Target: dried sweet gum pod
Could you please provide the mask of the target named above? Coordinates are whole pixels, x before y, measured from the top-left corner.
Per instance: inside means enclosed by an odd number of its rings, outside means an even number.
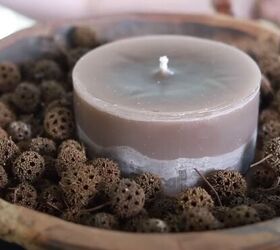
[[[33,209],[37,207],[37,192],[35,188],[30,184],[26,183],[22,183],[17,186],[13,188],[10,188],[6,196],[6,198],[9,202],[22,206],[30,208],[34,208]]]
[[[58,185],[51,185],[42,190],[42,191],[39,197],[38,202],[38,209],[43,212],[53,215],[57,215],[61,214],[61,213],[65,207],[64,200],[63,202],[63,197],[61,189]]]
[[[31,113],[35,111],[38,107],[40,103],[41,94],[40,90],[37,86],[32,83],[26,82],[21,82],[17,87],[13,93],[12,100],[14,105],[21,111],[27,113]]]
[[[6,130],[4,130],[1,126],[0,128],[0,140],[3,139],[7,139],[8,137],[8,132],[7,134]]]
[[[18,154],[19,153],[19,149],[18,147],[12,140],[8,139],[0,139],[0,165],[1,165],[5,166],[10,164],[15,158]]]
[[[277,138],[274,138],[265,142],[264,147],[264,155],[265,159],[267,156],[267,160],[266,161],[270,167],[274,170],[277,175],[279,175],[280,173],[279,162],[280,164],[280,137],[275,137]]]
[[[95,32],[92,28],[85,26],[80,26],[78,27],[74,27],[74,28],[71,35],[72,43],[77,47],[81,47],[92,48],[98,45],[97,44],[96,34]]]
[[[8,175],[7,175],[6,171],[2,165],[0,165],[0,189],[1,189],[5,188],[9,181],[8,179]]]
[[[87,48],[82,47],[78,47],[73,49],[68,50],[66,55],[67,57],[67,61],[69,68],[73,68],[77,61],[84,55],[88,52],[89,52],[89,49]]]
[[[56,154],[57,149],[56,144],[54,141],[48,138],[42,137],[38,137],[31,139],[31,140],[29,144],[29,149],[32,151],[34,151],[44,156],[55,156]]]
[[[213,215],[207,208],[192,208],[186,211],[185,212],[183,217],[184,225],[184,231],[197,231],[212,230],[221,228],[221,224]]]
[[[245,180],[241,174],[237,171],[221,170],[217,170],[219,171],[210,172],[212,173],[208,174],[207,179],[209,182],[211,184],[218,194],[220,198],[223,203],[228,203],[233,197],[240,196],[245,196],[247,192],[247,185]],[[210,193],[213,199],[217,198],[216,197],[212,189],[211,189],[207,186],[206,185],[206,190]]]
[[[45,169],[45,163],[44,159],[41,155],[36,152],[32,151],[26,151],[19,155],[15,160],[13,164],[13,168],[12,169],[14,174],[17,179],[23,182],[33,182],[39,179],[42,175]]]
[[[85,151],[77,149],[76,147],[64,147],[62,151],[61,149],[60,151],[57,158],[56,167],[57,171],[60,175],[64,172],[70,170],[75,169],[80,166],[81,163],[85,163],[87,159]]]
[[[262,164],[251,167],[248,171],[246,175],[246,180],[250,188],[260,187],[263,188],[269,188],[273,186],[273,185],[277,183],[277,175],[275,171],[267,164],[266,163],[262,163]]]
[[[89,204],[90,200],[94,198],[98,191],[97,186],[100,181],[100,177],[97,171],[93,166],[84,164],[80,164],[77,168],[63,172],[62,177],[60,183],[67,205],[72,206],[78,208],[83,207]]]
[[[164,217],[169,215],[170,214],[180,214],[182,211],[182,209],[177,198],[173,197],[163,196],[164,197],[159,197],[153,201],[148,209],[149,214],[151,217],[164,218]]]
[[[267,140],[280,136],[280,120],[269,120],[262,124],[261,128],[261,132],[264,137],[265,140]]]
[[[47,112],[44,118],[44,127],[45,131],[49,136],[55,140],[64,140],[69,138],[73,136],[75,128],[73,112],[69,109],[64,107],[55,107]]]
[[[0,125],[2,128],[6,128],[7,127],[9,123],[16,120],[16,116],[12,109],[6,104],[4,102],[0,102]]]
[[[70,148],[74,148],[76,150],[83,152],[85,155],[85,149],[83,145],[77,141],[72,139],[67,139],[69,140],[64,140],[59,147],[58,150],[59,153],[66,149]]]
[[[62,76],[63,78],[63,73],[61,68],[60,68],[59,64],[52,60],[47,59],[43,59],[36,62],[32,70],[32,75],[34,80],[40,81],[45,80],[61,80]]]
[[[19,69],[17,65],[13,63],[9,62],[2,62],[4,63],[0,63],[0,92],[4,92],[11,91],[15,88],[20,81],[21,79],[21,74]]]
[[[144,206],[145,200],[145,196],[144,191],[135,181],[127,179],[121,179],[119,183],[114,185],[116,186],[114,187],[116,188],[112,189],[111,198],[111,206],[113,211],[118,217],[123,218],[127,218],[132,217],[136,215],[141,211]]]
[[[100,181],[99,187],[100,191],[105,192],[106,192],[110,189],[109,185],[110,186],[116,183],[120,180],[120,169],[118,164],[114,161],[107,158],[97,158],[89,163],[94,167],[95,168],[96,168],[101,178],[101,183]]]
[[[165,233],[169,232],[169,228],[168,224],[164,221],[160,219],[154,218],[148,218],[141,221],[138,226],[138,232],[149,233]]]
[[[10,123],[7,129],[8,134],[9,134],[14,141],[17,142],[30,139],[32,135],[31,126],[28,124],[22,121],[14,121]]]
[[[138,175],[134,178],[135,182],[139,184],[143,189],[145,193],[145,196],[146,202],[149,202],[155,199],[155,198],[163,193],[163,188],[162,183],[160,177],[154,174],[150,173],[144,173],[140,175]]]
[[[87,221],[86,220],[86,225],[87,225],[99,228],[112,230],[120,228],[119,227],[119,222],[117,218],[112,214],[103,212],[99,212],[101,213],[97,213],[89,217]]]
[[[178,195],[178,199],[179,203],[182,208],[182,210],[185,210],[190,208],[201,207],[211,208],[214,206],[214,202],[211,197],[207,192],[206,190],[200,187],[195,187],[193,188],[188,188]]]
[[[255,208],[245,205],[241,205],[230,209],[230,210],[227,211],[224,222],[226,227],[233,227],[245,225],[255,223],[260,221],[260,218]]]
[[[276,217],[276,213],[273,207],[270,206],[266,204],[262,203],[255,203],[257,204],[253,204],[251,207],[255,209],[257,212],[259,216],[259,217],[262,221],[271,219],[275,217]]]
[[[49,80],[47,81],[43,81],[41,84],[42,99],[45,103],[49,103],[52,101],[59,99],[65,95],[65,93],[66,93],[64,88],[60,82],[53,80]]]

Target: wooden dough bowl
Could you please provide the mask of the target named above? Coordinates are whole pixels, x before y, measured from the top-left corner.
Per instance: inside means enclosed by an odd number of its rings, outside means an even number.
[[[280,250],[280,218],[256,224],[230,229],[206,232],[167,234],[140,234],[102,230],[74,224],[25,208],[10,204],[0,199],[0,238],[23,245],[28,249],[39,249],[72,250],[76,249],[87,250],[183,250],[233,250],[237,249],[250,250]],[[211,38],[218,36],[226,36],[251,40],[253,41],[265,39],[278,43],[280,39],[278,31],[267,28],[255,23],[237,20],[224,16],[174,15],[133,14],[129,15],[105,16],[87,20],[38,25],[22,31],[0,41],[0,61],[9,60],[17,62],[37,57],[54,49],[51,42],[54,38],[59,44],[66,42],[67,34],[73,25],[89,25],[94,27],[100,39],[108,41],[130,36],[153,34],[183,34]]]

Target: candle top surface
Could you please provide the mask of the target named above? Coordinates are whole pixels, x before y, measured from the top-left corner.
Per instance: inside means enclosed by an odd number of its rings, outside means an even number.
[[[156,117],[157,114],[191,116],[212,114],[220,110],[227,110],[237,106],[253,98],[258,92],[260,86],[261,74],[257,65],[252,59],[240,50],[224,44],[204,39],[182,36],[160,35],[133,38],[121,40],[104,45],[93,50],[80,59],[74,68],[73,75],[74,87],[78,94],[82,95],[88,103],[97,105],[101,108],[111,109],[113,113],[120,111],[142,115],[148,113]]]

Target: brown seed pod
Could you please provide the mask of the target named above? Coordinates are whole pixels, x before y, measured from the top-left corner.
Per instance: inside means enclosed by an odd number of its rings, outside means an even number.
[[[30,151],[34,151],[38,153],[43,156],[56,156],[57,146],[56,148],[56,143],[52,140],[48,138],[40,137],[35,138],[31,139],[29,146]]]
[[[0,128],[0,140],[3,139],[7,139],[8,137],[8,132],[7,134],[6,130],[4,130],[1,126]]]
[[[62,85],[62,83],[60,83],[54,80],[50,80],[48,81],[43,81],[41,85],[42,98],[45,103],[49,103],[52,101],[62,98],[65,94],[66,93],[64,88]]]
[[[94,168],[96,168],[101,178],[101,181],[99,186],[99,190],[101,190],[101,191],[106,193],[111,189],[107,186],[110,186],[120,181],[120,169],[118,164],[114,161],[107,158],[96,158],[96,159],[90,162],[90,164],[94,166]],[[109,194],[105,194],[106,196]]]
[[[18,147],[12,140],[8,139],[0,139],[0,164],[4,166],[9,165],[15,158],[18,154],[19,153],[19,149]]]
[[[211,172],[207,177],[207,179],[212,186],[218,194],[223,203],[228,203],[233,197],[238,196],[245,196],[247,191],[247,185],[245,180],[240,173],[236,171],[224,170],[216,170],[218,171]],[[211,189],[207,186],[206,185],[206,190],[210,193],[213,199],[217,198],[216,197],[212,189]]]
[[[122,230],[127,231],[133,232],[137,232],[138,228],[138,226],[141,222],[142,221],[148,218],[148,214],[146,210],[144,209],[142,209],[137,215],[129,218],[126,218],[126,220],[124,220],[124,224],[123,225]]]
[[[148,219],[141,220],[138,226],[138,232],[149,233],[165,233],[169,232],[169,227],[167,224],[167,223],[160,219],[154,218],[146,218]]]
[[[62,79],[63,75],[62,69],[60,68],[59,64],[52,60],[47,59],[43,59],[36,62],[32,70],[33,79],[38,81],[47,80],[58,80]]]
[[[15,88],[20,81],[21,79],[21,74],[19,69],[17,65],[13,63],[9,62],[2,62],[4,63],[0,63],[0,92],[4,92],[11,91]]]
[[[16,116],[12,109],[6,104],[2,102],[0,102],[0,125],[2,128],[6,128],[9,123],[16,120]]]
[[[89,217],[85,224],[91,226],[104,229],[114,230],[119,228],[119,222],[117,218],[113,215],[109,213],[101,212],[99,213],[97,213]]]
[[[183,210],[190,209],[188,208],[202,207],[211,208],[214,206],[214,202],[211,197],[207,192],[206,190],[200,187],[196,187],[194,188],[188,188],[178,195],[178,201]]]
[[[163,193],[163,188],[162,183],[160,177],[154,174],[150,173],[144,173],[140,175],[139,175],[134,178],[135,182],[139,184],[143,189],[145,193],[146,202],[150,202]]]
[[[180,213],[180,215],[174,214],[167,214],[163,219],[167,224],[170,232],[179,232],[184,231],[184,222],[183,217]]]
[[[1,189],[5,188],[8,183],[8,176],[3,166],[1,164],[0,166],[0,189]]]
[[[74,28],[71,35],[71,39],[74,46],[79,47],[93,48],[94,47],[98,45],[95,32],[92,28],[85,26],[80,26]]]
[[[260,114],[259,120],[261,124],[265,124],[264,123],[274,120],[272,121],[278,121],[280,120],[280,116],[278,112],[273,109],[264,109],[266,110],[262,110]],[[279,97],[279,104],[280,102],[280,95]]]
[[[63,150],[60,150],[60,151],[57,158],[56,167],[57,171],[60,175],[64,172],[70,170],[75,169],[80,166],[81,163],[85,163],[87,159],[85,152],[85,151],[76,149],[78,148],[72,147],[63,147]]]
[[[258,187],[265,188],[269,188],[276,184],[278,178],[276,173],[268,164],[264,163],[262,163],[262,164],[251,167],[248,171],[246,175],[246,180],[250,188]]]
[[[136,215],[143,209],[145,201],[145,196],[144,191],[135,181],[127,179],[121,179],[119,183],[114,185],[116,186],[112,189],[111,198],[111,207],[113,211],[118,217],[123,218],[127,218],[132,217]]]
[[[267,140],[280,136],[280,121],[276,120],[272,120],[265,122],[261,127],[261,132],[264,138],[264,140]]]
[[[61,214],[62,210],[64,210],[65,206],[61,189],[58,185],[50,185],[43,190],[39,197],[38,206],[38,210],[39,210],[46,213],[57,216]]]
[[[217,220],[223,224],[225,220],[225,217],[227,213],[230,208],[229,207],[221,206],[216,206],[212,208],[211,211],[213,215]]]
[[[36,152],[32,151],[26,151],[19,155],[15,160],[13,164],[13,168],[12,169],[14,174],[16,178],[22,182],[33,182],[39,179],[42,175],[45,169],[45,163],[44,159],[41,155]]]
[[[82,211],[80,209],[74,208],[69,208],[62,213],[61,218],[67,221],[69,221],[75,223],[86,225],[86,224],[88,220],[92,215],[88,212]]]
[[[6,196],[6,200],[7,200],[12,203],[22,206],[30,208],[36,208],[37,206],[37,192],[35,188],[31,185],[27,183],[22,183],[17,186],[13,188],[9,189],[9,190]]]
[[[44,128],[46,133],[52,138],[56,140],[64,140],[69,138],[73,136],[75,128],[73,112],[69,109],[64,107],[55,107],[47,112],[44,119]]]
[[[245,225],[255,223],[260,221],[260,218],[256,210],[252,207],[250,207],[246,205],[241,205],[230,209],[230,210],[227,211],[224,222],[226,227],[233,227]]]
[[[21,82],[17,87],[13,93],[12,100],[14,104],[17,108],[23,112],[27,113],[31,113],[35,111],[36,110],[40,103],[40,99],[41,93],[39,88],[33,84],[28,82]]]
[[[280,174],[280,170],[279,166],[280,160],[280,137],[276,137],[268,141],[264,144],[264,155],[268,164],[275,172],[278,176]]]
[[[179,203],[177,198],[173,197],[163,196],[164,197],[159,197],[153,201],[149,208],[148,209],[149,215],[152,217],[156,217],[162,219],[169,215],[170,214],[180,214],[182,213],[182,209]]]
[[[235,207],[241,205],[247,205],[249,206],[255,203],[255,201],[249,197],[245,196],[236,196],[234,197],[229,201],[228,206],[231,207]]]
[[[262,203],[255,203],[257,204],[253,204],[251,207],[255,209],[257,212],[259,216],[259,217],[262,221],[271,219],[275,217],[276,215],[276,213],[274,209],[270,206],[266,204]]]
[[[67,57],[67,62],[70,69],[73,68],[77,61],[84,55],[88,52],[89,52],[89,50],[88,48],[78,47],[73,49],[68,50],[66,55]]]
[[[73,109],[73,96],[68,93],[63,98],[55,100],[47,104],[47,105],[44,111],[45,114],[51,110],[57,107],[62,107],[70,109]]]
[[[62,188],[67,205],[72,207],[79,208],[86,206],[90,201],[97,193],[97,186],[100,181],[100,177],[96,169],[89,165],[81,164],[76,169],[66,171],[62,173],[62,177],[60,183],[61,188]]]
[[[260,67],[263,74],[267,76],[272,83],[273,87],[277,89],[277,83],[279,82],[280,78],[279,67],[280,69],[280,57],[277,53],[266,51],[263,54],[262,52],[260,57],[259,55],[258,61],[259,67]]]
[[[188,210],[186,210],[183,216],[184,227],[184,231],[197,231],[212,230],[221,228],[221,224],[213,215],[207,208],[199,207],[195,208],[192,208]]]
[[[8,134],[9,134],[14,141],[17,142],[30,139],[32,134],[31,127],[30,125],[22,121],[14,121],[10,123],[7,129]]]
[[[67,139],[69,140],[64,140],[59,147],[58,150],[59,153],[65,150],[66,149],[70,148],[74,148],[76,150],[83,152],[85,155],[85,149],[83,145],[77,141],[72,139]]]

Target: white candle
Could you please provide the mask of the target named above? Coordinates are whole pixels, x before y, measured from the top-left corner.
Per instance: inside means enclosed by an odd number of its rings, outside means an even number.
[[[162,177],[167,193],[175,193],[187,186],[194,185],[198,178],[193,168],[199,169],[203,173],[212,169],[223,169],[227,168],[245,170],[252,160],[257,128],[259,93],[261,74],[255,62],[241,51],[227,45],[207,40],[183,36],[173,36],[164,35],[133,38],[114,42],[100,47],[85,55],[76,65],[73,72],[76,117],[79,136],[90,148],[93,155],[99,154],[111,157],[119,161],[124,172],[128,173],[146,171],[154,172]]]

